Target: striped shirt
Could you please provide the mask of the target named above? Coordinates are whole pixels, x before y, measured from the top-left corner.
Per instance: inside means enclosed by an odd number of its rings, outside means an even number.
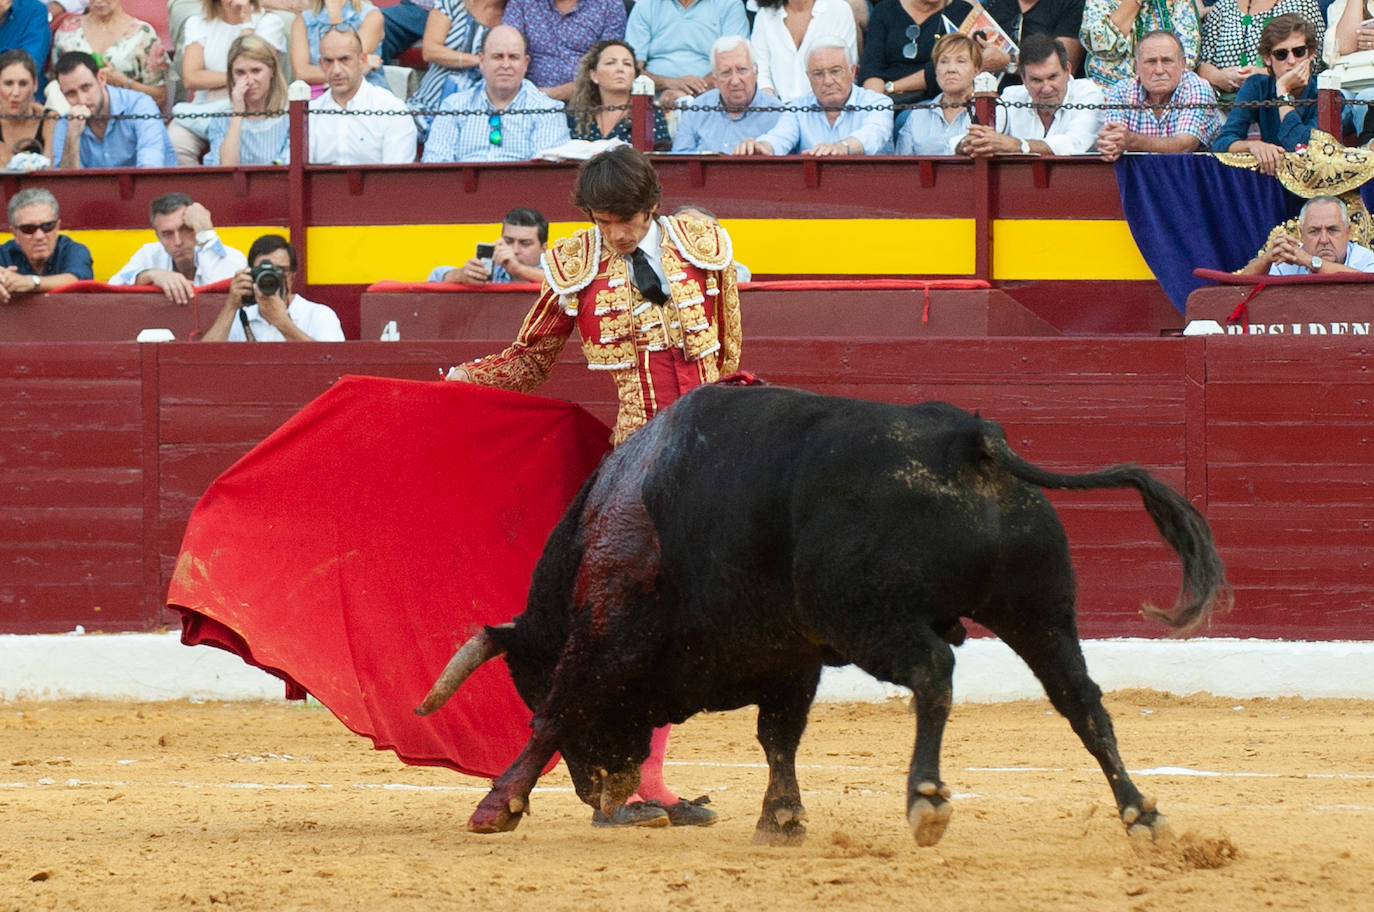
[[[268,118],[243,118],[240,134],[239,164],[247,165],[289,164],[289,118],[285,115]],[[217,117],[210,120],[209,137],[210,147],[203,160],[205,165],[222,165],[221,149],[229,128],[231,117]]]
[[[466,90],[452,94],[442,103],[442,110],[456,113],[436,115],[422,158],[423,162],[459,162],[528,161],[543,150],[569,141],[570,137],[562,103],[543,94],[528,80],[524,80],[519,91],[505,109],[512,111],[536,111],[532,113],[495,114],[483,81]],[[498,124],[492,124],[492,117],[498,118]]]
[[[415,91],[405,102],[412,111],[437,110],[445,97],[453,91],[467,88],[482,78],[477,66],[463,69],[453,69],[436,63],[429,65]],[[443,44],[451,50],[477,55],[488,27],[475,20],[467,10],[464,0],[437,0],[433,9],[450,18],[450,25]],[[432,123],[433,116],[416,114],[415,118],[421,141],[424,141]]]

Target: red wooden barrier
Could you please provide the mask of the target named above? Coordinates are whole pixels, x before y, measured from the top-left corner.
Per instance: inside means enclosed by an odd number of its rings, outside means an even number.
[[[1306,639],[1374,639],[1368,556],[1374,543],[1374,444],[1367,430],[1374,422],[1374,356],[1362,338],[1211,337],[1187,339],[846,339],[752,338],[743,365],[773,382],[899,403],[942,398],[1001,422],[1019,453],[1048,467],[1075,470],[1138,460],[1181,489],[1209,514],[1237,590],[1237,610],[1212,624],[1211,634]],[[0,633],[57,632],[82,624],[89,630],[149,630],[171,620],[160,607],[187,515],[210,480],[345,372],[428,380],[449,364],[495,350],[510,341],[414,342],[280,345],[0,344],[0,479]],[[1176,562],[1129,491],[1053,494],[1066,524],[1080,578],[1080,627],[1086,636],[1162,635],[1137,613],[1143,599],[1168,604],[1179,578]],[[610,383],[586,369],[571,345],[543,393],[579,401],[607,420],[611,417]],[[386,462],[358,468],[360,485]]]

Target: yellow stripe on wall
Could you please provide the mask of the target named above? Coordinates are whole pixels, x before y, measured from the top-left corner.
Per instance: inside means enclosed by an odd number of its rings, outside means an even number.
[[[867,275],[871,274],[968,275],[974,271],[976,221],[961,219],[725,219],[735,246],[736,258],[758,274]],[[436,265],[459,266],[474,254],[476,243],[493,241],[500,235],[500,222],[485,224],[309,227],[309,278],[312,284],[365,284],[384,279],[422,282]],[[1153,278],[1123,220],[1006,219],[994,221],[993,278],[1000,280],[1146,280]],[[155,240],[151,229],[71,231],[71,236],[91,248],[97,280],[107,280],[143,245]],[[256,238],[265,233],[290,234],[284,229],[256,227],[221,227],[224,242],[246,252]],[[584,226],[583,222],[563,222],[550,225],[550,238],[558,239]]]
[[[1150,280],[1154,276],[1141,256],[1124,220],[1029,219],[1025,220],[994,220],[993,276],[994,280],[1063,280],[1067,279]]]

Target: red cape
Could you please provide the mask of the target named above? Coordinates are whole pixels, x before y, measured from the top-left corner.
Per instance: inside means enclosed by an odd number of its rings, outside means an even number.
[[[439,765],[491,779],[504,771],[527,739],[530,714],[516,693],[503,662],[488,662],[438,714],[422,719],[412,713],[459,644],[481,625],[505,622],[523,610],[531,573],[548,534],[582,483],[609,448],[609,428],[574,404],[466,384],[345,377],[232,466],[210,486],[190,518],[167,601],[183,617],[183,643],[219,646],[311,693],[348,727],[411,764]]]

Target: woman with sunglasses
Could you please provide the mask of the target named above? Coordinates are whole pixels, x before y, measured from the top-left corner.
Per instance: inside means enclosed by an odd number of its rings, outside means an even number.
[[[7,167],[12,157],[30,142],[37,141],[45,155],[50,149],[55,120],[43,118],[43,106],[36,101],[37,73],[34,61],[24,49],[16,48],[0,53],[0,145],[0,168]]]
[[[204,159],[204,164],[227,166],[285,164],[289,162],[289,122],[285,110],[287,102],[287,88],[275,50],[259,37],[250,34],[242,36],[231,45],[228,61],[227,87],[230,93],[232,117],[214,119],[210,126],[210,148]]]
[[[1316,93],[1317,79],[1313,72],[1317,39],[1314,28],[1308,20],[1296,14],[1283,14],[1272,19],[1262,30],[1257,51],[1267,71],[1249,77],[1237,93],[1236,104],[1213,144],[1214,151],[1253,154],[1264,174],[1274,174],[1285,152],[1295,151],[1297,146],[1306,144],[1317,121]],[[1252,108],[1245,103],[1276,100],[1278,105]],[[1256,122],[1260,131],[1260,139],[1246,139]],[[1348,119],[1348,108],[1342,119]]]
[[[1228,103],[1234,100],[1240,87],[1250,76],[1267,72],[1258,50],[1261,33],[1269,22],[1283,14],[1297,14],[1306,20],[1318,46],[1322,43],[1325,26],[1319,0],[1217,0],[1203,18],[1197,69],[1199,75],[1213,85],[1220,101]]]
[[[294,18],[291,28],[290,58],[293,77],[311,84],[312,99],[326,91],[326,78],[318,63],[320,38],[329,30],[356,31],[362,43],[368,66],[367,81],[382,88],[388,88],[381,59],[376,52],[384,34],[384,19],[379,9],[367,0],[314,0],[309,8]]]
[[[866,36],[858,80],[863,88],[888,95],[896,106],[926,101],[938,94],[934,62],[931,54],[938,37],[956,30],[973,8],[964,0],[953,0],[946,6],[943,0],[887,0],[874,6]],[[896,125],[899,130],[910,110],[897,108]]]
[[[811,41],[822,36],[844,42],[852,60],[858,57],[857,32],[853,10],[845,0],[758,0],[759,9],[753,24],[751,42],[758,70],[756,87],[771,93],[785,103],[808,94],[812,91],[807,75],[805,58]]]

